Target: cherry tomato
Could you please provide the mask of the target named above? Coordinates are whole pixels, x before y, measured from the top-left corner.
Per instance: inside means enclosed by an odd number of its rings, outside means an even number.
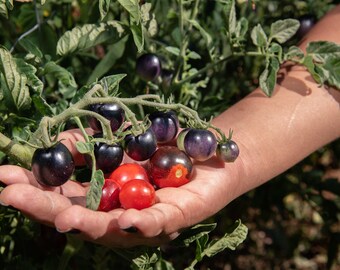
[[[217,147],[217,141],[215,135],[211,131],[203,129],[191,129],[185,134],[184,141],[184,149],[187,154],[192,158],[199,161],[204,161],[208,159],[214,155]]]
[[[38,182],[43,185],[52,186],[59,186],[63,184],[70,178],[73,173],[75,169],[75,164],[72,155],[66,146],[59,142],[52,147],[46,148],[40,148],[35,151],[32,158],[32,170],[33,174]]]
[[[121,189],[119,194],[119,198],[122,208],[127,209],[133,208],[140,210],[152,206],[155,202],[155,190],[153,186],[149,182],[143,181],[137,180],[139,179],[134,179],[124,184]]]
[[[119,185],[113,180],[111,179],[105,179],[104,186],[103,184],[102,190],[102,194],[99,206],[98,207],[98,211],[102,211],[107,212],[117,208],[120,207],[119,195],[120,189]]]
[[[131,180],[137,179],[139,180],[143,180],[149,182],[149,178],[146,170],[140,165],[136,163],[123,163],[125,164],[121,164],[118,168],[114,170],[108,178],[113,180],[121,187],[126,183]]]
[[[188,183],[191,179],[193,169],[193,165],[191,160],[184,152],[173,146],[163,146],[158,149],[149,161],[149,168],[150,176],[153,182],[158,188],[171,187],[178,187]]]
[[[169,142],[175,138],[177,134],[179,126],[179,122],[176,113],[172,111],[162,112],[164,111],[155,111],[149,115],[149,118],[151,122],[151,127],[155,134],[158,143],[165,143]]]
[[[89,110],[96,112],[104,117],[110,121],[111,129],[113,132],[117,131],[124,121],[125,117],[125,113],[124,111],[118,104],[114,103],[110,103],[106,104],[93,104],[88,107]],[[87,120],[89,124],[89,125],[94,131],[98,132],[102,131],[102,128],[100,122],[94,117],[88,117]]]
[[[136,67],[136,71],[139,76],[144,80],[147,81],[151,81],[157,78],[161,73],[161,63],[157,55],[149,53],[140,56],[137,60]]]
[[[133,134],[127,135],[124,139],[124,148],[127,155],[134,160],[139,161],[144,161],[150,158],[157,148],[157,142],[156,137],[152,129],[150,127],[146,132],[136,136],[131,135]]]
[[[217,157],[221,158],[223,161],[228,162],[234,162],[237,158],[239,155],[239,149],[237,144],[232,140],[228,140],[228,141],[223,143],[219,143],[217,147],[216,152]]]

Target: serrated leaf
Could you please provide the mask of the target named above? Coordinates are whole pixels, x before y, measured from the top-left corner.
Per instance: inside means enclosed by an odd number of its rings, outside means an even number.
[[[121,5],[122,6],[127,10],[133,20],[138,24],[139,24],[140,20],[140,13],[138,0],[118,0],[118,1]]]
[[[340,45],[332,42],[326,41],[315,41],[317,42],[312,42],[308,43],[306,50],[307,54],[313,56],[313,60],[317,62],[321,62],[325,61],[325,59],[331,56],[340,57]]]
[[[212,223],[208,224],[198,224],[182,232],[179,237],[178,237],[173,241],[172,242],[173,245],[178,245],[182,246],[183,245],[188,247],[192,242],[194,242],[205,235],[207,235],[216,228],[216,223]]]
[[[77,141],[76,143],[76,147],[79,153],[80,152],[82,154],[87,154],[91,153],[94,149],[94,147],[92,143],[86,142]]]
[[[205,255],[209,257],[211,257],[224,250],[227,248],[233,250],[235,250],[237,246],[238,246],[246,239],[248,231],[247,227],[239,221],[238,222],[237,220],[235,229],[230,233],[226,233],[223,237],[217,240],[213,241],[208,245],[207,249],[204,250]]]
[[[11,53],[4,48],[5,47],[0,47],[0,69],[2,76],[1,82],[1,86],[3,91],[4,98],[9,108],[13,107],[17,110],[21,110],[29,108],[31,101],[28,85],[38,86],[34,85],[37,83],[35,79],[34,80],[36,69],[32,66],[26,63],[21,59],[19,60],[12,57]],[[32,74],[25,74],[28,67],[29,71],[34,73]]]
[[[107,12],[108,12],[111,0],[99,0],[99,8],[101,20],[103,20],[107,14]]]
[[[267,35],[265,33],[261,25],[259,24],[253,28],[251,32],[251,37],[252,41],[255,46],[262,47],[266,46],[266,45],[268,41]]]
[[[235,1],[233,0],[227,3],[226,7],[228,19],[228,28],[229,34],[234,34],[236,31],[237,20],[236,16]]]
[[[81,26],[78,26],[69,31],[65,32],[63,36],[58,40],[57,47],[57,54],[63,56],[80,50],[84,50],[92,47],[98,44],[109,41],[113,42],[118,40],[123,37],[126,33],[125,29],[119,22],[115,21],[109,21],[107,22],[102,22],[98,24],[85,24]]]
[[[279,62],[277,58],[273,57],[267,60],[267,64],[264,70],[261,74],[259,78],[260,87],[265,94],[270,97],[271,96],[276,84],[277,78],[277,73],[279,69]]]
[[[322,84],[324,81],[316,71],[315,69],[315,65],[313,59],[314,58],[310,55],[306,55],[303,59],[303,61],[302,63],[307,69],[317,83]]]
[[[64,68],[52,61],[49,61],[44,67],[43,72],[46,76],[46,74],[50,74],[54,76],[56,78],[64,85],[67,87],[77,88],[77,84],[73,76],[68,70]]]
[[[271,24],[271,28],[269,37],[269,41],[275,40],[279,42],[281,44],[285,42],[291,38],[296,32],[299,28],[300,24],[298,20],[294,19],[287,19],[283,20],[279,20]]]
[[[336,56],[332,55],[324,59],[324,63],[321,65],[317,64],[315,69],[316,73],[320,76],[323,82],[327,82],[330,85],[335,87],[340,90],[340,58]]]
[[[121,80],[127,76],[127,74],[117,74],[113,75],[107,76],[101,79],[98,83],[102,85],[103,89],[111,96],[116,96],[118,91]]]
[[[291,46],[288,50],[284,57],[285,60],[292,60],[296,59],[300,60],[303,59],[304,55],[304,53],[299,47],[295,46]]]
[[[208,49],[211,45],[212,41],[212,39],[209,33],[201,26],[197,20],[187,20],[198,30],[199,30],[200,33],[204,40],[207,45]]]
[[[102,193],[102,188],[104,184],[104,180],[105,181],[103,172],[100,170],[96,170],[98,171],[95,171],[94,175],[90,182],[90,187],[86,195],[86,207],[92,210],[97,210],[99,205]]]
[[[130,26],[130,29],[132,33],[134,42],[136,46],[139,53],[141,53],[144,49],[144,40],[143,29],[143,25],[141,24],[132,23]]]

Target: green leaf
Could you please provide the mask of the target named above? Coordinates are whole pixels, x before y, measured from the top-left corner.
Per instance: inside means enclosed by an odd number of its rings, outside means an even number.
[[[330,85],[335,87],[340,90],[340,57],[332,55],[324,59],[324,64],[322,65],[316,65],[315,72],[321,77],[323,82],[326,82]]]
[[[276,84],[277,78],[277,73],[279,69],[279,62],[277,58],[273,57],[267,60],[267,64],[264,70],[261,74],[259,78],[259,80],[260,86],[262,90],[267,96],[271,96]]]
[[[313,56],[313,60],[317,62],[324,62],[327,57],[331,56],[340,57],[340,45],[332,42],[324,41],[318,41],[314,42],[309,42],[306,49],[307,55],[311,55]]]
[[[103,89],[111,96],[116,96],[118,92],[119,88],[119,85],[122,79],[126,77],[126,74],[114,74],[116,75],[112,75],[102,78],[98,83],[102,85]]]
[[[6,4],[4,0],[2,0],[0,4],[0,15],[6,18],[7,20],[8,18],[8,10]]]
[[[271,24],[271,28],[270,32],[269,41],[274,40],[276,40],[281,44],[285,42],[291,38],[296,32],[299,28],[300,24],[298,20],[294,19],[287,19],[283,20],[279,20]]]
[[[87,81],[87,84],[94,82],[98,79],[100,78],[106,73],[115,65],[116,61],[120,59],[122,57],[125,50],[125,46],[127,39],[128,38],[124,38],[122,39],[116,43],[108,47],[108,50],[104,57],[96,66]]]
[[[114,42],[122,38],[126,33],[125,29],[119,22],[115,21],[109,21],[96,24],[85,24],[81,26],[78,26],[69,31],[65,32],[63,36],[58,40],[57,47],[57,53],[62,56],[81,50],[87,49],[99,44],[109,41]]]
[[[198,224],[182,232],[179,237],[178,237],[173,241],[172,242],[173,245],[177,245],[181,246],[183,245],[188,247],[191,243],[206,235],[207,235],[216,228],[216,223],[211,223],[209,224]]]
[[[78,151],[82,154],[87,154],[91,153],[94,149],[94,147],[92,143],[86,142],[77,141],[76,143],[76,147]]]
[[[20,40],[19,43],[25,50],[31,53],[41,59],[42,57],[43,59],[43,54],[42,52],[36,44],[32,42],[29,38],[24,38]]]
[[[139,53],[141,53],[144,49],[144,40],[143,29],[143,25],[141,24],[132,23],[130,26],[130,29],[132,33],[134,42],[136,46]]]
[[[68,87],[77,88],[77,84],[72,74],[66,69],[60,66],[54,62],[53,61],[49,61],[44,67],[43,73],[46,75],[46,74],[50,74],[52,75],[56,78],[64,85]]]
[[[236,221],[235,226],[234,230],[230,233],[226,233],[221,239],[211,241],[208,246],[204,251],[205,255],[209,257],[211,257],[224,250],[227,248],[233,250],[235,250],[237,246],[239,246],[246,238],[248,231],[247,227],[240,222],[242,221]]]
[[[107,14],[107,12],[108,12],[111,0],[99,0],[99,8],[101,20],[103,20]]]
[[[235,33],[236,37],[238,40],[242,40],[244,39],[246,34],[248,30],[248,20],[246,18],[242,17],[239,21],[237,21],[236,31]]]
[[[259,47],[265,47],[268,41],[267,35],[265,33],[261,25],[259,24],[253,28],[251,32],[251,36],[253,44]]]
[[[209,33],[200,25],[198,21],[194,20],[187,20],[198,30],[199,30],[200,33],[204,40],[207,45],[208,49],[211,45],[212,41],[212,39]]]
[[[236,16],[235,1],[233,0],[227,3],[226,7],[228,19],[228,28],[229,34],[234,34],[236,31],[237,20]]]
[[[204,234],[203,236],[196,240],[196,245],[195,258],[197,261],[201,261],[203,257],[203,253],[205,249],[209,239],[209,235],[208,234]]]
[[[97,210],[99,205],[102,193],[102,188],[104,184],[104,180],[105,181],[103,172],[100,170],[94,171],[94,175],[90,182],[90,187],[87,193],[86,198],[86,207],[92,210]]]
[[[304,55],[304,53],[299,47],[295,46],[290,46],[288,50],[284,57],[285,60],[295,60],[295,59],[299,60],[303,59]]]
[[[315,69],[315,65],[313,59],[314,58],[310,55],[308,55],[304,57],[302,63],[307,69],[317,83],[322,84],[324,81],[316,71]]]
[[[179,56],[180,52],[180,49],[176,47],[171,46],[167,46],[166,48],[165,46],[165,50],[172,54],[176,56]]]
[[[5,47],[0,47],[0,70],[2,75],[1,78],[1,87],[3,91],[4,99],[8,108],[12,108],[15,110],[22,110],[30,108],[31,100],[28,85],[32,86],[36,88],[41,86],[43,84],[38,85],[38,80],[35,75],[36,69],[32,66],[26,63],[22,60],[17,59],[12,57],[11,53],[4,48]],[[34,74],[28,74],[31,72]]]
[[[118,0],[118,1],[128,12],[133,20],[138,24],[139,24],[140,20],[140,15],[139,4],[138,0]]]

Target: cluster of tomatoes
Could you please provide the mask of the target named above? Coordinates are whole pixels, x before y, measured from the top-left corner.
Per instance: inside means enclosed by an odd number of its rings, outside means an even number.
[[[193,171],[193,160],[204,161],[215,155],[226,162],[232,162],[239,156],[239,150],[237,145],[231,138],[218,141],[213,132],[208,129],[198,128],[186,128],[181,130],[177,114],[172,110],[162,111],[156,110],[148,115],[149,126],[136,135],[131,131],[132,125],[126,127],[125,112],[117,103],[91,104],[86,110],[94,112],[109,120],[112,133],[123,130],[123,138],[114,143],[107,144],[103,139],[102,123],[95,117],[91,116],[87,118],[88,125],[94,130],[93,141],[96,170],[101,170],[105,176],[105,180],[102,190],[102,194],[98,210],[109,211],[118,207],[141,209],[148,207],[155,203],[155,189],[170,187],[178,187],[188,183],[191,179]],[[74,173],[75,165],[71,154],[65,146],[60,142],[51,147],[36,149],[32,159],[32,171],[38,182],[43,185],[56,186],[64,184]],[[140,57],[137,62],[137,71],[144,80],[151,80],[160,75],[161,69],[159,59],[154,54],[147,54]],[[93,167],[93,156],[85,154],[85,159],[89,168]],[[124,154],[128,155],[135,162],[127,163],[122,163]]]

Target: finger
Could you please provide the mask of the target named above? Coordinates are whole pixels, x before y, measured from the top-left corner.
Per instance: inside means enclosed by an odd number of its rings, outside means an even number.
[[[55,225],[58,231],[65,232],[72,230],[78,230],[82,233],[78,235],[85,240],[94,242],[106,246],[123,248],[132,247],[138,245],[147,245],[156,246],[162,243],[169,241],[168,237],[162,236],[148,239],[138,233],[134,234],[128,233],[124,231],[118,226],[117,219],[124,211],[123,209],[117,209],[109,212],[93,211],[89,209],[75,205],[58,214],[55,220]]]
[[[53,191],[54,192],[59,193],[67,197],[81,196],[85,196],[87,188],[82,184],[78,182],[69,180],[61,186],[55,187],[49,187],[44,185],[40,185],[36,180],[32,172],[24,168],[18,166],[12,165],[4,165],[0,167],[0,177],[1,177],[0,181],[6,185],[10,185],[18,183],[29,184],[43,190]]]
[[[31,185],[23,184],[20,183],[11,185],[2,190],[0,197],[0,201],[5,205],[9,205],[19,210],[29,217],[39,222],[50,225],[54,225],[54,220],[57,214],[62,211],[68,208],[72,205],[72,201],[66,197],[60,194],[48,191],[43,191]],[[79,198],[75,198],[74,202],[80,203]]]

